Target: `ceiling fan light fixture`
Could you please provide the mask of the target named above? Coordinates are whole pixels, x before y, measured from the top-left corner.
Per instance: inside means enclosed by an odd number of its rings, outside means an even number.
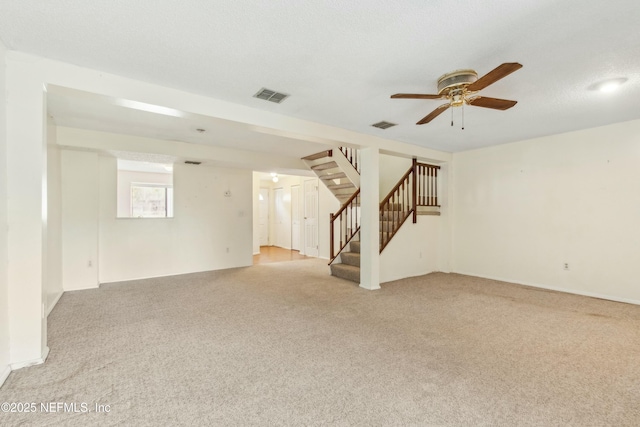
[[[429,99],[434,100],[438,99],[449,101],[441,105],[415,124],[422,125],[428,123],[451,107],[464,107],[464,104],[497,110],[506,110],[514,106],[518,102],[502,99],[474,95],[478,92],[518,70],[522,68],[522,64],[515,62],[512,63],[503,63],[480,78],[475,71],[470,69],[458,70],[442,75],[438,80],[437,88],[439,94],[426,94],[400,93],[391,95],[391,99]]]
[[[438,80],[437,84],[438,94],[445,94],[446,89],[450,89],[451,92],[457,89],[461,89],[474,82],[477,81],[478,77],[477,73],[473,70],[469,69],[465,69],[461,70],[458,70],[442,75]]]

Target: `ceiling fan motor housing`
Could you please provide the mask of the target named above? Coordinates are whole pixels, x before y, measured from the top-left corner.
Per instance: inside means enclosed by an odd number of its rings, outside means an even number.
[[[442,94],[446,91],[451,92],[458,89],[462,89],[472,83],[478,80],[478,75],[474,70],[468,69],[464,69],[462,70],[458,70],[445,74],[438,79],[438,86],[437,84],[438,94]]]

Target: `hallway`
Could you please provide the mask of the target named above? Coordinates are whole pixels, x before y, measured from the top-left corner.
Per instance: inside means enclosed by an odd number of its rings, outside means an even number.
[[[308,257],[304,255],[300,255],[298,250],[290,250],[275,246],[260,246],[260,255],[253,255],[253,265],[277,262],[310,259],[314,257]]]

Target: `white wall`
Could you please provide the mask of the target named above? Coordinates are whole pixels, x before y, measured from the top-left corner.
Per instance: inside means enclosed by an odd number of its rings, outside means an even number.
[[[640,303],[640,289],[638,285],[640,240],[640,120],[454,154],[454,268],[456,272],[613,299]],[[564,263],[569,263],[569,271],[563,269]]]
[[[99,283],[247,266],[252,265],[252,175],[251,171],[179,164],[174,165],[174,218],[116,218],[116,158],[101,157],[99,171],[100,214],[99,219]],[[224,197],[225,190],[231,190],[231,197]]]
[[[6,84],[5,61],[6,49],[0,40],[0,387],[3,383],[10,371],[9,365],[10,361],[9,342],[9,325],[8,302],[7,241],[8,239],[7,232],[7,144],[6,123],[7,119],[6,104]]]
[[[384,154],[380,154],[380,167],[379,184],[380,198],[384,199],[397,183],[401,177],[405,174],[412,165],[412,159],[408,158],[389,155]]]
[[[63,291],[62,278],[62,198],[61,187],[62,183],[61,170],[61,152],[56,142],[56,127],[52,120],[49,116],[47,126],[47,258],[47,275],[44,289],[47,314],[50,313],[61,296]]]
[[[439,270],[439,253],[441,249],[439,228],[442,218],[438,216],[419,215],[415,224],[410,216],[404,223],[380,255],[380,282],[382,283],[403,278],[427,274]]]
[[[98,287],[98,236],[99,182],[98,178],[99,158],[97,153],[84,151],[62,150],[61,157],[62,197],[62,269],[63,287],[65,291],[93,288]]]

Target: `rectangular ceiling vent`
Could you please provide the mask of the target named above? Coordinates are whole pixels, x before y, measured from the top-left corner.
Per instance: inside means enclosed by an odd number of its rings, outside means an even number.
[[[203,162],[197,161],[192,161],[188,160],[184,162],[185,164],[194,165],[199,165]]]
[[[263,88],[253,96],[254,97],[268,101],[276,103],[280,103],[286,99],[289,95],[264,88]]]
[[[396,126],[397,124],[389,122],[383,121],[371,125],[374,127],[382,129],[387,129],[391,127]]]

